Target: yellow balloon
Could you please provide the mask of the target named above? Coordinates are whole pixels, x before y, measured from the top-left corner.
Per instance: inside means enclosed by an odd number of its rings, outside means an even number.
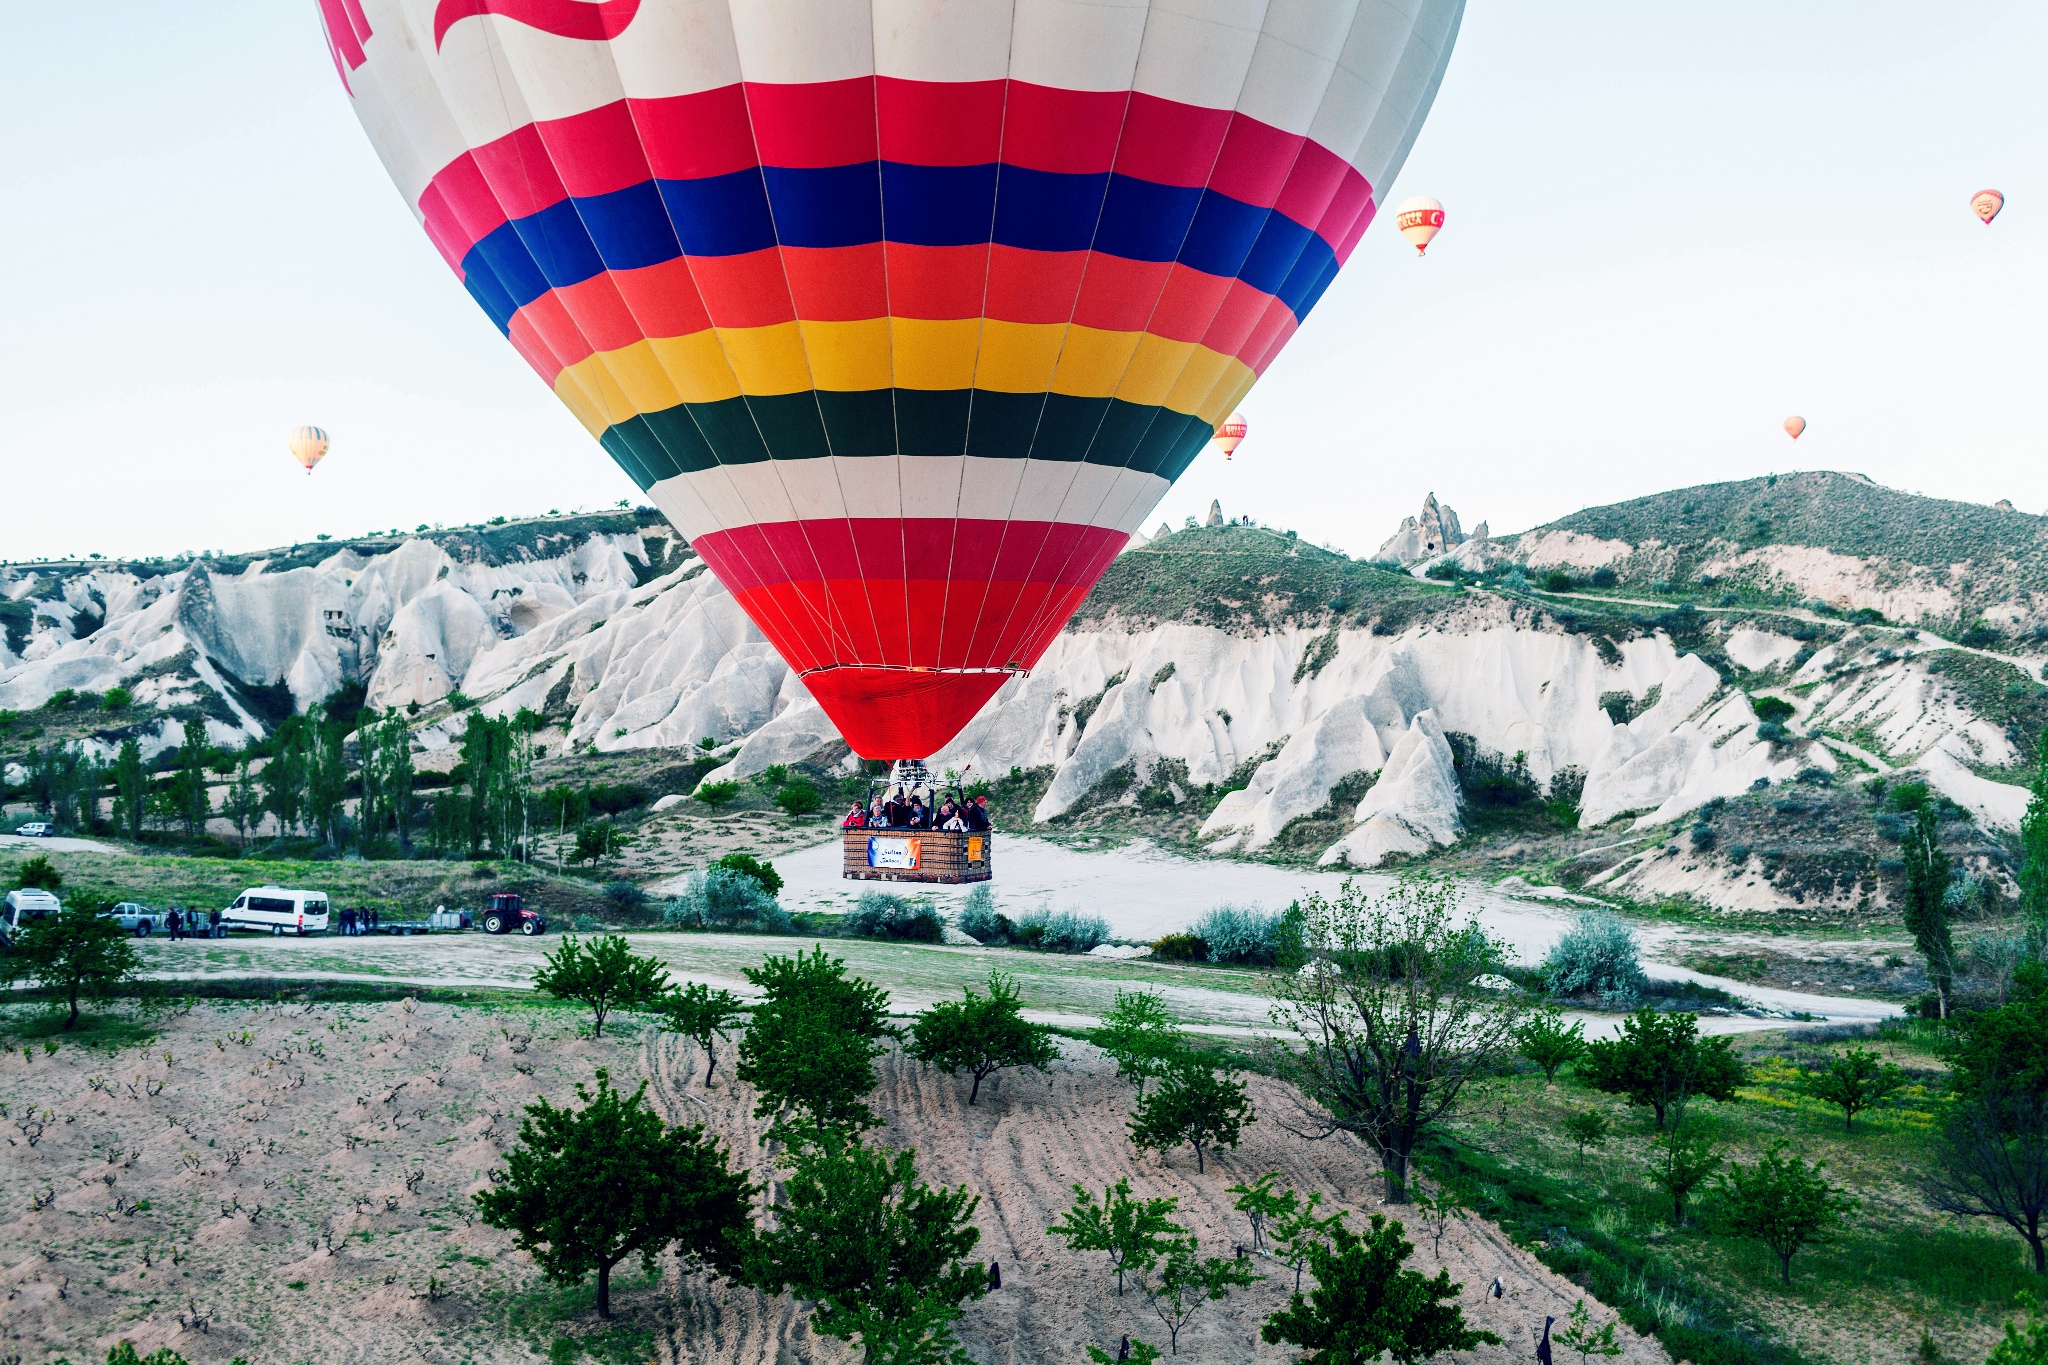
[[[315,466],[326,455],[330,443],[328,434],[317,426],[305,425],[294,430],[288,442],[290,452],[295,460],[310,474]]]

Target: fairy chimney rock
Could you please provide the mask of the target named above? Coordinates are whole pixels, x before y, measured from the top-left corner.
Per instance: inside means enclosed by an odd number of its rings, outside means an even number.
[[[1420,516],[1404,518],[1399,529],[1378,551],[1377,558],[1397,561],[1405,566],[1443,555],[1467,541],[1455,511],[1447,506],[1440,505],[1432,492],[1426,497]],[[1482,522],[1478,535],[1483,539],[1487,530]]]
[[[1225,524],[1220,505],[1220,499],[1213,500],[1206,524],[1210,527],[1219,527]]]

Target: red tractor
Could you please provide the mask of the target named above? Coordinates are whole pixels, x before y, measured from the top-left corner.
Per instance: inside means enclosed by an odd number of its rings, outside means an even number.
[[[522,936],[534,936],[546,932],[547,920],[537,911],[524,908],[518,894],[501,893],[491,895],[481,918],[482,927],[490,934],[507,934],[516,929]]]

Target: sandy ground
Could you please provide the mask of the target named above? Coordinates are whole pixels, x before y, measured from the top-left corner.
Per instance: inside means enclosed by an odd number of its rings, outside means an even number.
[[[697,1047],[653,1031],[588,1040],[565,1012],[394,1004],[375,1006],[202,1006],[167,1019],[151,1047],[112,1054],[71,1045],[0,1055],[9,1145],[0,1150],[0,1330],[6,1351],[26,1361],[97,1358],[124,1336],[145,1352],[169,1345],[198,1365],[220,1365],[239,1353],[255,1362],[535,1362],[558,1331],[576,1336],[598,1325],[589,1315],[554,1324],[532,1312],[553,1296],[508,1236],[474,1222],[468,1200],[515,1139],[520,1107],[540,1093],[560,1101],[598,1065],[650,1081],[653,1101],[671,1122],[707,1122],[763,1172],[751,1094],[725,1077],[706,1091]],[[974,1188],[982,1256],[1001,1261],[1004,1287],[970,1308],[959,1330],[974,1360],[988,1364],[1076,1360],[1085,1341],[1113,1345],[1124,1332],[1165,1343],[1141,1293],[1118,1298],[1100,1255],[1073,1256],[1043,1231],[1071,1199],[1070,1184],[1130,1178],[1136,1193],[1179,1197],[1181,1218],[1217,1254],[1247,1235],[1224,1187],[1271,1169],[1359,1214],[1379,1207],[1375,1162],[1347,1138],[1307,1144],[1276,1121],[1289,1109],[1282,1086],[1252,1078],[1260,1116],[1238,1151],[1219,1154],[1201,1175],[1188,1154],[1138,1157],[1123,1136],[1130,1092],[1090,1048],[1068,1042],[1051,1075],[1003,1075],[969,1108],[966,1084],[893,1055],[881,1064],[885,1143],[915,1146],[926,1178]],[[678,1273],[670,1260],[655,1282],[622,1270],[615,1298],[621,1321],[649,1330],[658,1361],[843,1365],[857,1357],[840,1343],[810,1337],[797,1304]],[[1461,1360],[1526,1360],[1545,1314],[1563,1316],[1580,1295],[1485,1224],[1453,1224],[1442,1251],[1471,1319],[1506,1338]],[[1256,1343],[1256,1325],[1284,1298],[1278,1268],[1270,1281],[1203,1308],[1182,1335],[1181,1357],[1203,1361],[1284,1361],[1293,1353]],[[1668,1359],[1623,1328],[1635,1365]],[[1417,1268],[1436,1267],[1428,1236],[1418,1235]],[[1505,1296],[1484,1295],[1497,1275]]]

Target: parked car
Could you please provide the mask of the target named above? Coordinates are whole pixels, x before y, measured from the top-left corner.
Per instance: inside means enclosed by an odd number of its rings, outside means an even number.
[[[0,948],[10,944],[20,930],[35,919],[45,915],[56,914],[61,910],[61,903],[55,895],[45,890],[30,888],[22,888],[8,893],[0,907]]]
[[[38,837],[45,838],[55,836],[55,826],[49,822],[31,822],[20,826],[14,831],[18,835],[24,837]]]
[[[275,936],[290,932],[301,935],[327,932],[329,925],[329,899],[325,892],[265,886],[246,889],[223,913],[224,928],[268,930]]]
[[[122,902],[101,913],[102,917],[116,920],[124,930],[132,931],[137,937],[147,937],[153,932],[163,931],[167,926],[166,915],[138,903]]]
[[[520,895],[507,893],[491,895],[482,915],[482,925],[486,932],[494,934],[507,934],[515,930],[524,936],[532,936],[544,933],[548,923],[538,910],[524,908]]]

